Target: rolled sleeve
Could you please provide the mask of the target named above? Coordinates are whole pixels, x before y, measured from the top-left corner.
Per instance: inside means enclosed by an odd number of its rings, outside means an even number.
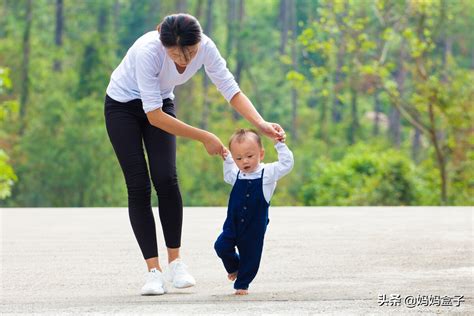
[[[229,152],[226,158],[223,163],[223,169],[224,181],[229,184],[234,185],[235,182],[237,178],[238,170],[238,169],[230,153]]]
[[[293,153],[289,149],[285,143],[279,142],[274,146],[277,151],[278,155],[278,161],[273,163],[269,164],[272,172],[268,172],[271,174],[271,181],[276,181],[283,177],[291,171],[294,165],[294,160]]]
[[[146,50],[138,50],[136,57],[136,79],[141,98],[143,105],[144,112],[147,113],[162,107],[163,103],[161,93],[158,76],[160,66],[152,53]]]
[[[204,62],[205,70],[207,74],[213,83],[228,102],[232,99],[232,97],[240,91],[240,89],[234,77],[227,67],[226,62],[219,52],[215,44],[212,40],[209,40],[208,49]]]

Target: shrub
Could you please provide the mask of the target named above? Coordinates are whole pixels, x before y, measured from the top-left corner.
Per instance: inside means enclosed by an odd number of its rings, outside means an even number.
[[[326,158],[322,158],[315,161],[311,169],[312,176],[310,181],[303,186],[302,197],[305,205],[416,205],[416,195],[413,182],[410,177],[413,167],[409,159],[399,152],[394,150],[383,150],[364,145],[358,145],[352,147],[340,161],[331,161]]]

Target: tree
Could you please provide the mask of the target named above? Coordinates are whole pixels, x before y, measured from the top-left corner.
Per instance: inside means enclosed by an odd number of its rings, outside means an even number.
[[[445,19],[440,19],[440,14],[446,14],[439,8],[443,5],[439,1],[414,2],[402,11],[397,11],[393,8],[387,7],[385,2],[379,2],[378,10],[391,10],[391,14],[396,14],[398,18],[396,23],[387,23],[389,35],[386,42],[402,41],[410,51],[409,57],[412,62],[407,69],[412,79],[413,93],[407,101],[400,92],[400,80],[392,80],[383,69],[383,65],[379,64],[378,72],[381,86],[391,98],[393,104],[404,118],[415,128],[428,137],[433,147],[439,173],[441,186],[440,193],[441,203],[448,204],[448,161],[450,156],[446,133],[453,133],[454,126],[450,124],[452,109],[458,107],[465,108],[469,118],[472,114],[472,106],[466,108],[467,104],[458,103],[465,98],[460,94],[452,98],[447,97],[456,91],[458,76],[466,71],[459,68],[453,60],[449,65],[451,71],[447,71],[446,58],[435,54],[436,48],[436,38],[440,35],[439,31],[448,28]],[[454,10],[456,6],[446,7],[446,10]],[[398,37],[399,32],[403,37]],[[472,90],[466,93],[472,94]]]
[[[63,4],[63,0],[56,0],[56,19],[55,40],[55,44],[59,51],[60,50],[63,44],[63,35],[64,25]],[[61,71],[62,66],[61,62],[59,58],[55,58],[53,66],[53,70],[57,72]]]
[[[206,130],[208,129],[209,109],[208,90],[210,81],[207,75],[204,75],[203,82],[203,89],[204,97],[203,108],[200,126],[201,128]],[[204,33],[208,35],[208,36],[212,36],[214,19],[213,8],[214,10],[213,0],[207,0],[206,20],[204,29]]]
[[[26,8],[26,12],[25,17],[26,23],[23,35],[23,48],[22,75],[21,84],[20,109],[20,118],[22,121],[22,126],[20,132],[21,135],[24,131],[26,122],[25,119],[27,110],[27,106],[29,99],[29,93],[30,73],[29,69],[30,59],[30,36],[32,20],[32,0],[28,0],[25,2]]]
[[[0,200],[3,200],[11,195],[11,189],[13,185],[18,179],[12,167],[9,162],[9,157],[4,149],[0,148]],[[17,102],[9,100],[0,103],[0,126],[5,126],[5,122],[12,119],[12,118],[18,110],[18,106]],[[5,68],[0,67],[0,95],[3,95],[5,90],[11,88],[11,82],[9,76],[9,70]],[[0,128],[0,139],[4,138],[4,133],[6,133],[3,128]]]

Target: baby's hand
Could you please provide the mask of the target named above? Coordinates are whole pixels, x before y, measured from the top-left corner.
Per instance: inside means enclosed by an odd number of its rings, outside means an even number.
[[[286,139],[286,134],[284,130],[282,129],[280,133],[280,136],[275,139],[274,140],[274,144],[281,142],[281,143],[285,143]]]
[[[229,154],[229,150],[225,147],[224,146],[223,155],[223,159],[225,160]]]
[[[274,141],[274,144],[281,143],[279,142],[284,143],[285,143],[286,139],[286,135],[284,132],[280,138],[272,140]]]

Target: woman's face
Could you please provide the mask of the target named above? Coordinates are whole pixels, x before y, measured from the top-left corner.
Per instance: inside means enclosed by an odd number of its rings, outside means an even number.
[[[199,47],[199,43],[196,44],[191,46],[186,46],[182,47],[176,46],[168,48],[166,48],[166,51],[169,56],[175,63],[176,64],[181,67],[186,67],[192,60],[197,54]]]

